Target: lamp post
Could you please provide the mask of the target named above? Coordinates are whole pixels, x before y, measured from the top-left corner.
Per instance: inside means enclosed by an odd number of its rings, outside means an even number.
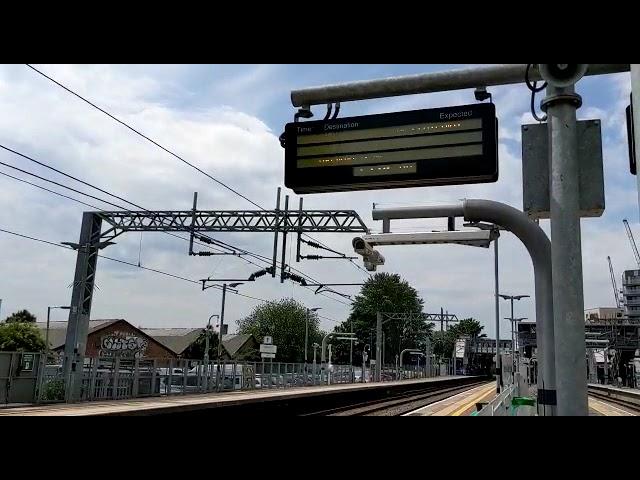
[[[309,314],[312,310],[314,312],[319,310],[323,307],[316,307],[312,308],[307,308],[306,311],[305,332],[305,339],[304,354],[305,370],[308,360],[308,330]]]
[[[211,319],[214,317],[220,318],[219,314],[214,314],[209,317],[206,328],[205,347],[204,359],[205,363],[208,363],[209,359],[209,352],[210,332],[212,328],[211,325]],[[219,344],[221,340],[222,339],[219,339]]]
[[[218,353],[217,351],[218,365],[221,361],[222,347],[222,339],[224,323],[225,304],[226,298],[226,293],[227,287],[235,288],[243,284],[242,282],[239,283],[223,284],[222,297],[221,313],[219,318],[220,322],[219,334],[220,336],[218,344]]]
[[[219,338],[217,356],[217,369],[219,373],[219,379],[217,387],[218,391],[224,388],[224,372],[221,372],[220,367],[222,351],[222,344],[224,321],[225,304],[227,287],[235,288],[236,287],[243,284],[242,282],[239,283],[223,284],[222,297],[222,301],[220,319]]]
[[[518,322],[520,322],[527,319],[527,317],[522,317],[518,318],[504,318],[511,321],[512,333],[512,342],[516,342],[512,344],[512,350],[514,353],[514,364],[519,370],[519,362],[521,353],[520,350],[520,346],[518,336]],[[518,357],[516,362],[515,355],[516,347],[517,345]]]
[[[513,304],[514,300],[520,300],[524,298],[530,298],[530,295],[511,295],[499,294],[500,297],[506,300],[510,300],[511,306],[511,314],[510,318],[512,322],[512,342],[511,346],[512,362],[512,368],[515,368],[515,362],[514,339],[513,326],[514,312],[514,308]],[[514,371],[511,375],[513,376]]]
[[[320,345],[319,344],[314,342],[312,346],[313,348],[313,367],[312,372],[314,386],[316,383],[316,352],[318,347],[319,349]]]
[[[491,231],[494,237],[494,283],[495,317],[496,341],[496,391],[498,395],[501,389],[502,379],[501,374],[500,343],[499,345],[500,337],[499,296],[499,246],[500,226],[481,222],[471,222],[463,225],[465,226],[472,226],[483,230],[487,230]]]

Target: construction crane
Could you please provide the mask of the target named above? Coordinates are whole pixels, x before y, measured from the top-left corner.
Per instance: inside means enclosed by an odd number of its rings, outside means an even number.
[[[610,256],[607,256],[607,258],[609,265],[611,280],[614,293],[615,302],[617,308],[620,308],[620,302],[618,292],[617,285],[613,268]]]
[[[640,255],[637,248],[633,235],[628,222],[627,219],[623,219],[623,223],[624,223],[629,240],[631,244],[634,255],[639,269],[640,269]]]

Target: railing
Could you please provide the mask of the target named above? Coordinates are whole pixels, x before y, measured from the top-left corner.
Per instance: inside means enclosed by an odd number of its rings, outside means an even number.
[[[87,358],[76,361],[77,368],[82,370],[79,399],[83,401],[122,399],[152,396],[166,396],[239,390],[291,388],[317,385],[373,382],[373,369],[368,366],[363,374],[362,368],[348,365],[330,365],[276,362],[222,362],[219,366],[216,362],[184,359],[113,357]],[[6,375],[0,371],[4,387],[4,403],[52,403],[65,401],[67,396],[65,390],[72,377],[65,379],[63,369],[64,359],[56,355],[0,352],[0,367],[5,364]],[[388,365],[382,368],[382,381],[425,378],[439,375],[438,365],[433,365],[428,369],[423,366],[405,366],[400,372],[396,366]],[[32,370],[21,372],[19,365],[24,357],[32,355]]]
[[[508,416],[512,401],[516,394],[516,389],[515,385],[509,385],[497,396],[479,411],[476,416]]]

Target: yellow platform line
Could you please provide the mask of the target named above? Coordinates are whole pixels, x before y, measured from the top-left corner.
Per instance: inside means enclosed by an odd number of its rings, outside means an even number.
[[[479,392],[478,396],[473,397],[472,400],[467,403],[451,414],[451,416],[459,416],[470,408],[478,402],[484,399],[493,393],[496,387],[495,384],[491,384],[485,389]]]
[[[595,398],[589,396],[588,401],[589,407],[605,416],[636,416],[635,414],[612,405]]]

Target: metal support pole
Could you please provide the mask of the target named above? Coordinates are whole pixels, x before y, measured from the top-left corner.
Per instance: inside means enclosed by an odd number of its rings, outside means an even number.
[[[272,264],[272,276],[274,279],[276,275],[277,255],[278,239],[278,235],[279,215],[278,217],[280,207],[281,187],[278,187],[277,192],[277,196],[275,212],[276,212],[276,222],[275,220],[276,228],[274,235],[273,257]]]
[[[285,228],[282,235],[283,237],[282,247],[281,274],[280,282],[284,284],[284,277],[286,265],[286,252],[287,236],[287,232]],[[288,216],[287,216],[289,200],[289,195],[286,195],[285,198],[284,213],[283,220],[285,223],[285,227],[288,220]]]
[[[382,359],[381,368],[385,367],[384,366],[384,364],[386,356],[385,357],[386,349],[386,340],[384,330],[382,333],[382,352],[381,361]]]
[[[513,233],[521,240],[531,257],[534,269],[535,285],[537,344],[537,353],[539,369],[538,400],[541,415],[555,415],[555,362],[553,300],[551,281],[551,244],[544,231],[523,212],[502,203],[486,200],[469,199],[444,206],[416,208],[376,209],[372,211],[374,220],[405,218],[433,218],[453,216],[463,216],[466,221],[483,221],[493,223]]]
[[[294,107],[321,105],[330,103],[362,100],[387,97],[474,88],[481,86],[487,87],[491,86],[524,83],[527,64],[507,64],[457,69],[430,73],[361,81],[307,88],[291,91],[291,100]],[[585,75],[596,75],[629,71],[629,64],[590,64]],[[531,69],[529,77],[531,81],[542,80],[538,70],[535,66]]]
[[[352,368],[353,366],[353,342],[350,342],[350,353],[349,364]],[[353,334],[353,327],[352,320],[350,320],[350,333]]]
[[[559,88],[549,85],[542,106],[548,115],[550,158],[550,208],[552,251],[552,266],[557,395],[558,415],[567,416],[588,416],[585,336],[580,214],[578,145],[576,122],[576,111],[581,104],[581,97],[574,92],[574,86]]]
[[[220,365],[221,361],[222,349],[222,340],[223,334],[225,305],[227,284],[224,282],[222,293],[222,302],[221,307],[220,322],[217,357],[217,368],[219,375],[220,380],[218,384],[218,392],[221,388],[224,388],[223,384],[224,380],[224,371],[221,371],[221,367]]]
[[[47,321],[46,325],[45,346],[46,344],[45,350],[45,354],[48,358],[49,348],[49,342],[50,322],[50,313],[51,309],[50,305],[47,309]]]
[[[79,399],[83,367],[78,365],[85,353],[94,286],[102,219],[97,214],[90,212],[85,212],[83,216],[79,241],[76,247],[77,251],[77,259],[72,292],[65,344],[65,356],[63,369],[65,381],[65,398],[68,403]]]
[[[498,395],[501,390],[502,378],[500,352],[500,324],[499,301],[499,266],[498,243],[499,238],[497,235],[494,241],[494,259],[495,293],[495,315],[496,337],[496,347],[495,351],[496,357],[496,391]]]
[[[316,366],[317,364],[316,359],[317,343],[314,343],[313,346],[313,369],[312,367],[313,382],[314,386],[316,383]]]
[[[192,222],[191,224],[192,226],[196,224],[197,201],[198,193],[194,191],[193,201],[192,218]],[[192,229],[190,233],[189,248],[189,255],[193,255],[194,234],[193,229]]]
[[[306,369],[308,350],[308,332],[309,312],[309,308],[306,309],[305,330],[305,340],[304,355],[305,369]]]
[[[296,263],[300,262],[301,244],[301,229],[299,228],[297,235]],[[303,209],[303,199],[301,196],[299,199],[299,214],[298,225],[301,226],[302,213]]]
[[[634,132],[635,149],[636,157],[640,157],[640,64],[631,64],[630,68],[631,76],[632,103]],[[637,175],[638,194],[639,204],[640,206],[640,175]]]
[[[362,359],[362,364],[361,381],[362,383],[366,383],[366,352],[367,351],[363,350]]]
[[[515,354],[514,331],[514,297],[510,298],[511,310],[510,322],[511,330],[511,342],[512,376],[512,382],[513,380],[513,375],[515,371]]]
[[[382,313],[377,311],[376,318],[377,318],[376,325],[376,362],[375,377],[375,381],[380,382],[381,380],[381,372],[382,350]]]
[[[209,347],[209,332],[208,327],[205,333],[205,346],[204,361],[207,362],[208,362],[209,358],[209,353],[208,355]]]

